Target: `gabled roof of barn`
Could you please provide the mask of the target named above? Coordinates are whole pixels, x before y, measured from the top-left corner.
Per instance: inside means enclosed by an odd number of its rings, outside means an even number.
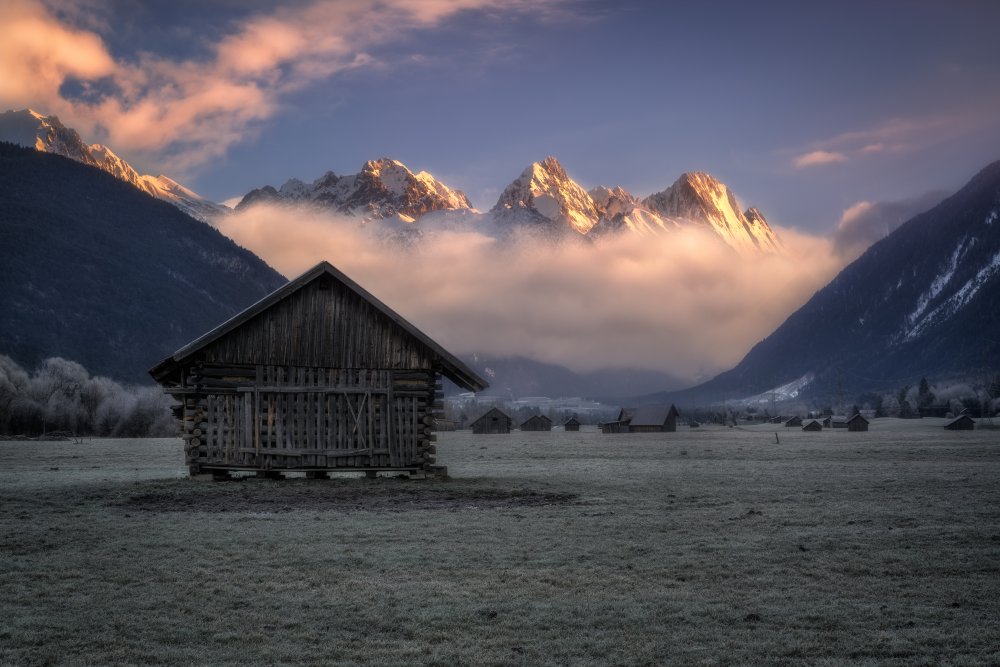
[[[369,303],[392,322],[431,350],[441,363],[443,374],[458,385],[470,391],[480,391],[489,386],[487,382],[452,354],[328,262],[323,261],[254,304],[180,349],[151,368],[149,372],[156,379],[163,378],[179,365],[210,344],[243,325],[259,314],[269,309],[323,275],[328,275]]]
[[[848,424],[858,419],[862,420],[866,424],[870,423],[869,420],[859,413],[857,413],[846,420]]]
[[[580,423],[579,419],[578,418],[574,416],[575,417],[571,417],[565,421],[565,424],[575,424],[579,425]]]
[[[544,415],[534,415],[525,420],[521,425],[527,425],[533,422],[538,421],[542,421],[546,422],[551,425],[551,419]]]
[[[484,413],[474,420],[471,424],[475,424],[489,416],[494,413],[499,416],[507,420],[507,421],[511,421],[511,418],[505,413],[498,409],[499,408],[494,407]]]
[[[967,421],[974,424],[975,420],[966,413],[960,413],[959,415],[946,422],[945,425],[946,428],[955,424]]]
[[[631,417],[630,426],[663,426],[671,416],[676,417],[679,413],[673,404],[670,405],[651,405],[641,406],[635,409]]]

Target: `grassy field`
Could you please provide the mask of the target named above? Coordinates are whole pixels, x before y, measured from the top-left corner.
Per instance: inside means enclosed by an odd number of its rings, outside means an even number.
[[[0,442],[0,665],[192,664],[573,665],[745,664],[1000,665],[1000,431],[945,432],[939,420],[877,420],[869,433],[812,432],[776,427],[686,429],[674,434],[604,436],[598,433],[439,434],[439,459],[453,475],[451,480],[360,479],[208,482],[185,479],[180,440],[99,440],[75,443]]]

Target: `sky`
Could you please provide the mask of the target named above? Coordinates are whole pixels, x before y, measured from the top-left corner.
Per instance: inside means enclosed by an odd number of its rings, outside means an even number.
[[[105,142],[145,173],[165,173],[213,200],[224,201],[265,184],[279,185],[293,176],[310,182],[325,172],[355,173],[366,160],[389,155],[465,191],[479,209],[491,208],[501,190],[531,162],[553,154],[583,186],[620,185],[642,197],[664,188],[685,171],[708,171],[727,183],[745,205],[758,206],[772,223],[815,233],[829,233],[853,206],[915,198],[930,191],[955,190],[987,163],[1000,158],[1000,51],[994,45],[1000,2],[967,0],[691,2],[520,0],[355,0],[272,3],[247,1],[140,3],[109,0],[5,0],[0,10],[0,106],[54,113],[90,141]]]
[[[249,0],[142,2],[107,0],[3,0],[0,4],[0,109],[33,108],[77,129],[86,141],[105,143],[144,173],[166,174],[214,201],[228,201],[260,186],[357,172],[366,160],[389,156],[465,192],[482,211],[530,164],[552,154],[584,188],[619,185],[641,197],[665,189],[685,171],[708,171],[731,187],[743,206],[759,207],[782,239],[784,253],[740,258],[694,229],[652,238],[624,237],[554,248],[527,237],[505,247],[477,232],[432,234],[416,248],[387,247],[358,230],[357,221],[313,211],[261,206],[220,221],[220,230],[291,278],[325,258],[457,354],[522,355],[580,370],[614,367],[661,370],[692,383],[731,367],[858,254],[903,221],[932,205],[1000,156],[1000,51],[994,42],[1000,2],[966,0],[794,1],[344,0],[275,3]]]

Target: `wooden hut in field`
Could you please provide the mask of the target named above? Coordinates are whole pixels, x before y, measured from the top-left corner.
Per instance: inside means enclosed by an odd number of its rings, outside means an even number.
[[[847,417],[843,415],[834,415],[829,417],[830,421],[830,428],[847,428]]]
[[[797,416],[793,416],[784,422],[784,425],[786,428],[791,427],[802,427],[802,421],[801,417]]]
[[[967,414],[960,414],[960,415],[947,422],[944,426],[945,429],[952,430],[974,430],[975,426],[975,421]]]
[[[580,431],[580,421],[576,417],[572,417],[564,423],[564,430],[568,432],[573,431]]]
[[[649,405],[636,408],[629,421],[628,429],[630,433],[655,432],[676,432],[676,420],[679,413],[675,406],[671,405]]]
[[[318,477],[331,470],[396,470],[411,471],[436,469],[433,428],[442,408],[441,375],[470,391],[480,391],[488,384],[467,366],[330,264],[324,261],[154,366],[149,373],[180,403],[174,408],[185,444],[186,460],[191,474],[208,471],[221,475],[233,470],[304,471]]]
[[[629,424],[636,408],[626,408],[622,407],[615,420],[601,423],[600,427],[603,434],[624,433],[629,433]]]
[[[847,427],[849,431],[867,432],[869,428],[869,420],[867,419],[859,413],[853,416],[847,420]]]
[[[505,434],[510,433],[512,420],[509,416],[497,408],[492,408],[470,424],[470,427],[473,434]]]
[[[622,408],[616,421],[601,423],[602,433],[676,432],[676,421],[679,413],[674,404],[668,405],[649,405],[636,408]]]
[[[814,419],[807,422],[802,428],[803,431],[808,431],[813,432],[818,431],[822,431],[823,427],[820,421]]]
[[[535,415],[524,421],[520,426],[520,431],[551,431],[552,427],[552,421],[548,417],[541,415]]]

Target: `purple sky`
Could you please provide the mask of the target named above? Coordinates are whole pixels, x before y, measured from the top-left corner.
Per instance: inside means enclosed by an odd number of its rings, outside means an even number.
[[[389,155],[465,190],[478,208],[489,209],[504,186],[531,162],[554,154],[583,186],[620,185],[641,196],[662,189],[685,170],[706,170],[724,180],[746,205],[758,205],[773,223],[824,234],[856,202],[898,200],[936,189],[955,189],[1000,154],[1000,53],[995,40],[1000,4],[992,1],[664,2],[499,2],[495,0],[348,0],[328,3],[198,2],[145,3],[8,1],[0,11],[0,58],[7,80],[0,83],[0,106],[55,113],[91,141],[104,141],[145,172],[166,172],[209,198],[224,200],[265,184],[279,185],[292,176],[311,181],[328,169],[351,174],[367,159]]]

